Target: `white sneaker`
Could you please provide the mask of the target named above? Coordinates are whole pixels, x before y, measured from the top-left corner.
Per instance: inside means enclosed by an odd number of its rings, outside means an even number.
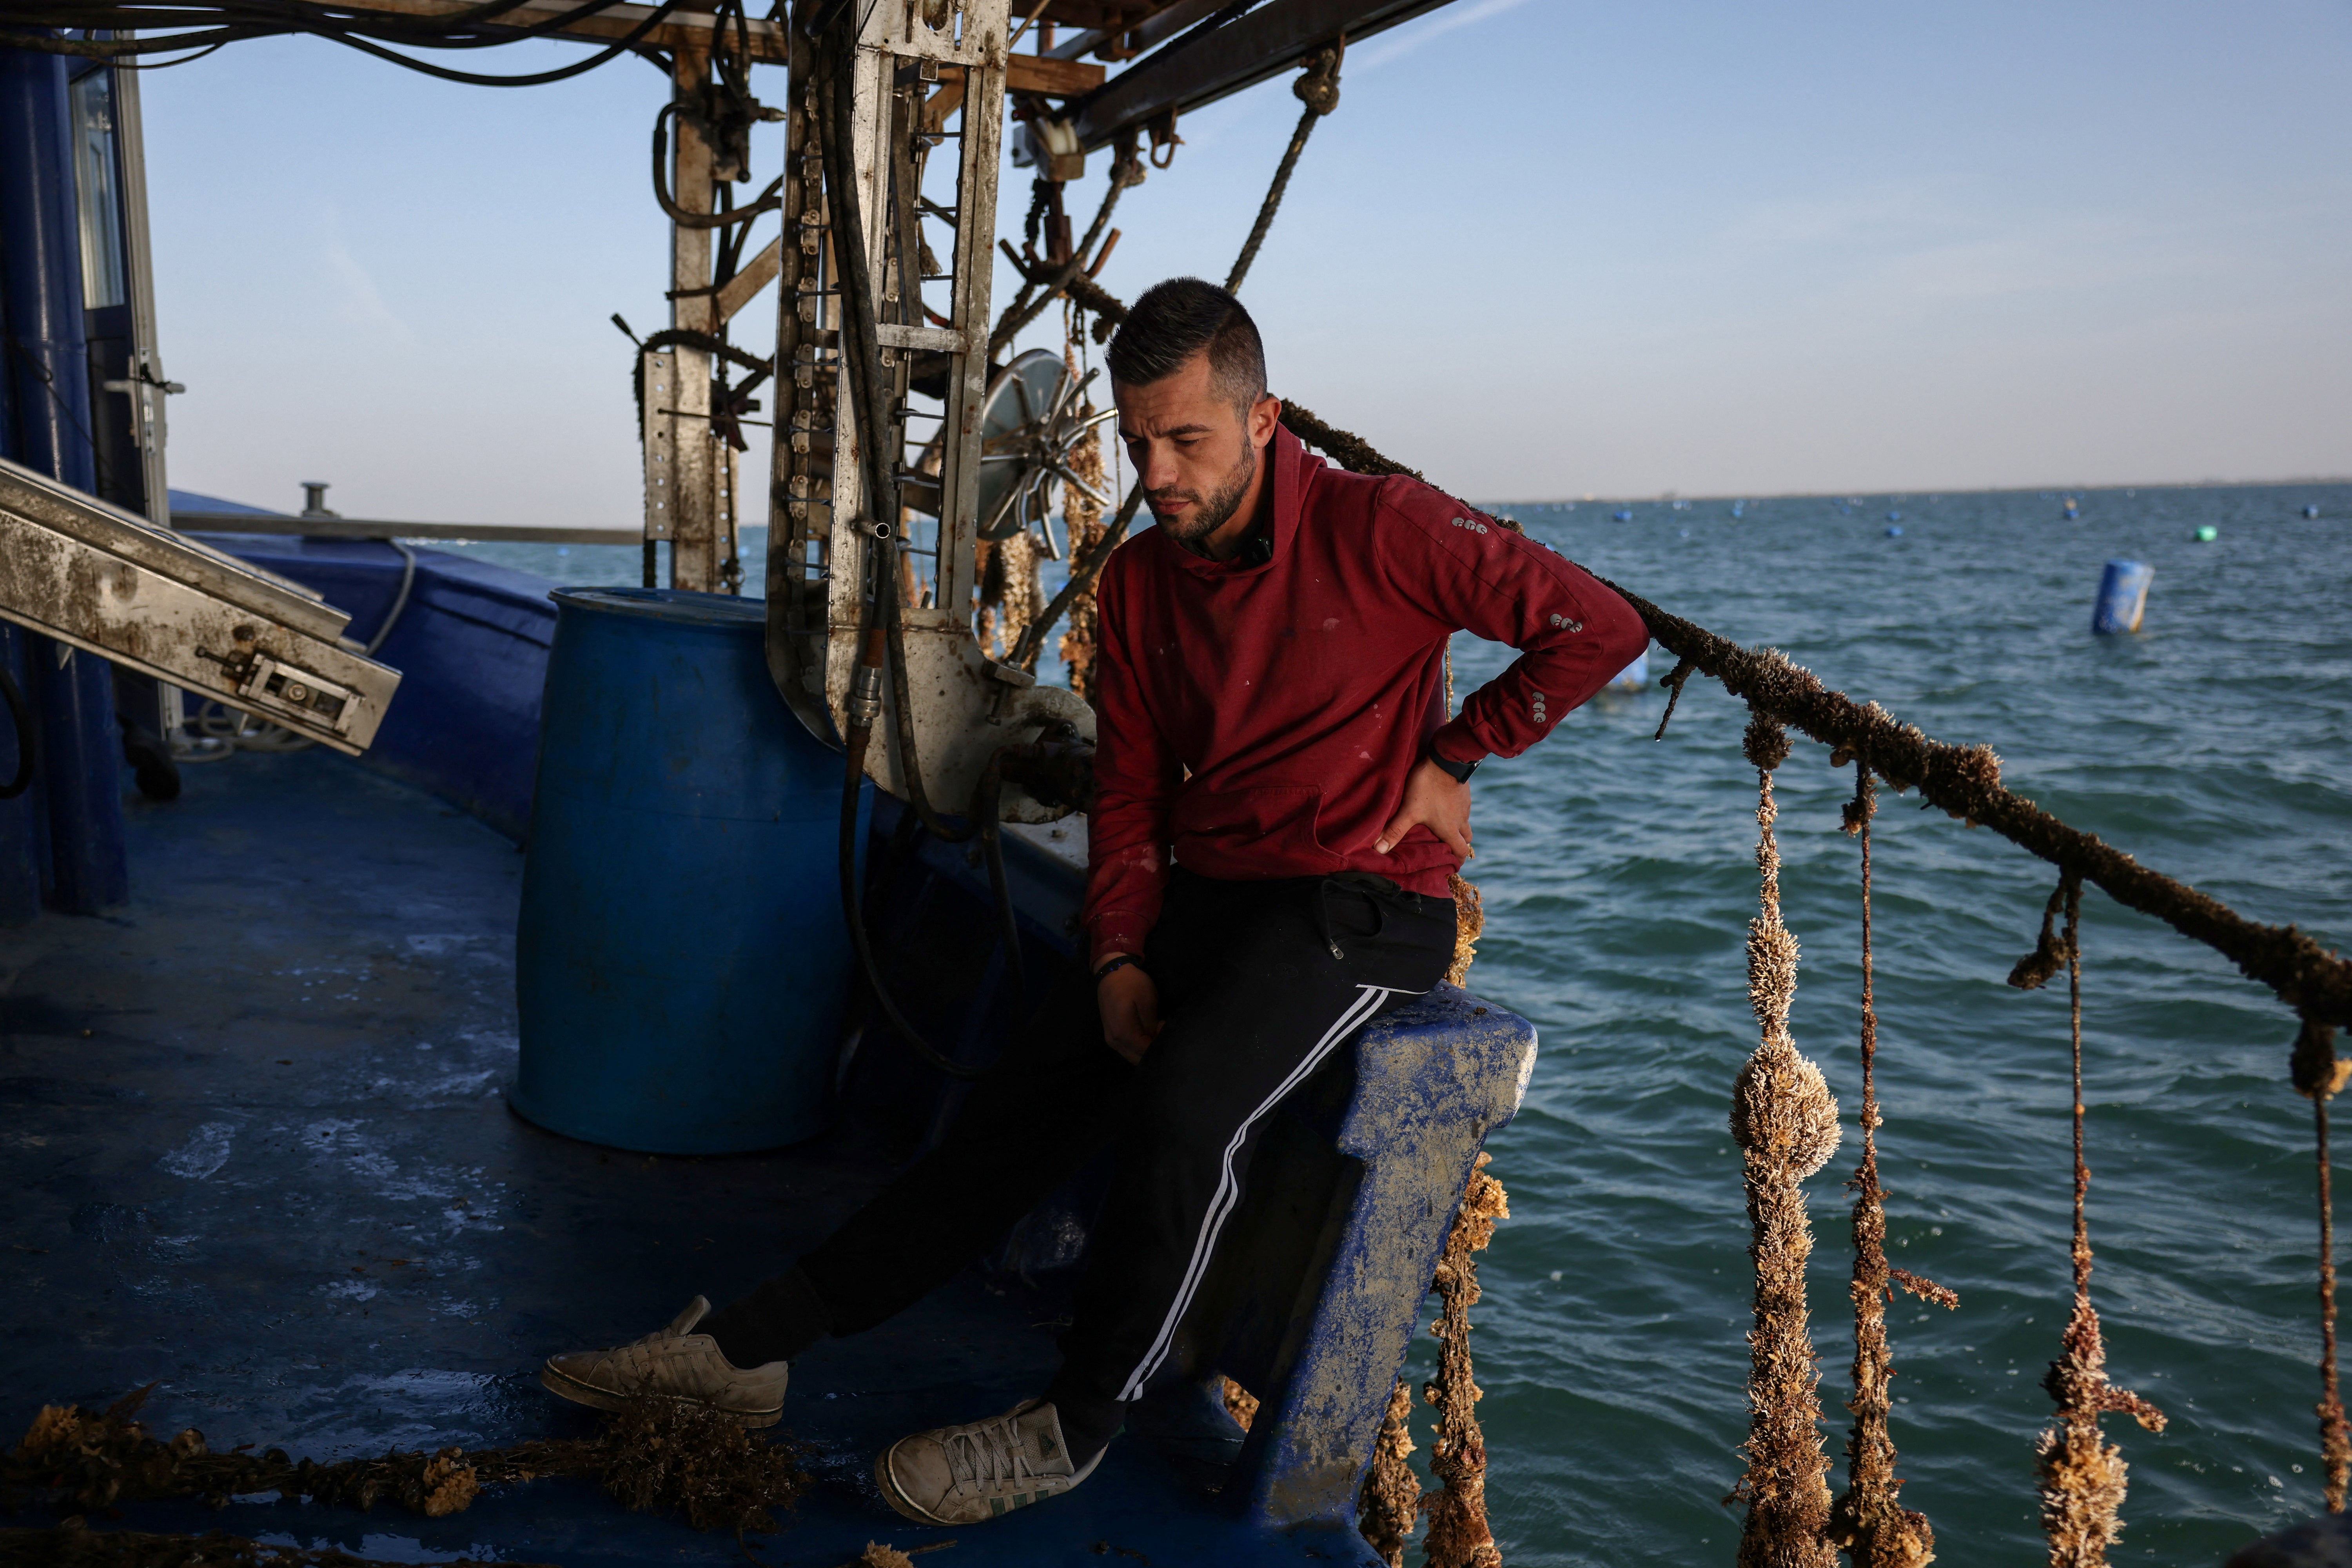
[[[1100,1451],[1074,1470],[1054,1405],[1035,1398],[996,1418],[923,1432],[901,1439],[878,1457],[876,1474],[885,1499],[900,1515],[926,1525],[958,1525],[980,1522],[1066,1492],[1088,1478],[1101,1459]]]
[[[615,1349],[550,1356],[540,1372],[540,1381],[548,1391],[565,1399],[605,1410],[622,1410],[632,1398],[651,1395],[686,1400],[738,1418],[745,1426],[761,1427],[777,1423],[788,1382],[789,1363],[779,1360],[747,1371],[727,1362],[711,1336],[690,1331],[711,1310],[708,1300],[698,1295],[664,1329]]]

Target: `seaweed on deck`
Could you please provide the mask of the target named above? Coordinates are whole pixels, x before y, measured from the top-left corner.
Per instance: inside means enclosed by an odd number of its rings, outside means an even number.
[[[127,1501],[194,1498],[218,1509],[236,1496],[267,1492],[368,1510],[385,1500],[428,1518],[463,1511],[482,1489],[558,1475],[593,1479],[627,1510],[677,1513],[697,1530],[773,1531],[775,1507],[790,1508],[810,1485],[799,1443],[758,1437],[724,1415],[673,1399],[640,1399],[608,1417],[602,1433],[592,1438],[535,1440],[470,1452],[457,1447],[323,1464],[292,1459],[281,1449],[215,1451],[193,1427],[164,1442],[135,1417],[154,1385],[149,1384],[98,1413],[75,1405],[45,1405],[20,1441],[0,1462],[0,1509],[12,1512],[37,1500],[75,1515],[109,1510]]]

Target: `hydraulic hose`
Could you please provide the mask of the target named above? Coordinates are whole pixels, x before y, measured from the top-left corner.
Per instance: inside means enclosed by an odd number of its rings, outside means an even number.
[[[1016,917],[1003,855],[1000,816],[1003,753],[1001,750],[991,757],[977,788],[973,816],[978,825],[999,925],[999,938],[1016,998],[1025,1005],[1029,995]]]
[[[403,574],[393,603],[384,618],[362,650],[371,658],[383,647],[409,604],[418,569],[418,561],[414,550],[399,539],[384,541],[402,557],[404,563]]]
[[[865,637],[864,655],[852,687],[838,847],[840,896],[853,947],[876,1003],[887,1021],[922,1062],[942,1074],[962,1079],[977,1079],[986,1070],[953,1061],[929,1044],[899,1010],[880,971],[867,933],[856,872],[859,804],[865,762],[880,701],[881,667],[886,655],[886,640],[881,626],[869,625]]]
[[[782,209],[782,176],[777,177],[750,205],[700,215],[688,210],[677,204],[667,185],[668,120],[683,111],[683,106],[675,101],[665,105],[658,110],[653,132],[652,159],[654,193],[660,208],[677,226],[692,229],[717,229],[744,224],[767,213]]]
[[[17,754],[17,770],[15,778],[0,789],[0,800],[13,799],[24,794],[30,785],[37,767],[35,725],[28,703],[12,671],[4,663],[0,663],[0,698],[4,698],[14,728]]]

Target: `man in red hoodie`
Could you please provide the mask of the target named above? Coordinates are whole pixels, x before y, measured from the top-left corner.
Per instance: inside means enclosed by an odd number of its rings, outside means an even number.
[[[1372,1016],[1442,979],[1455,941],[1450,877],[1472,853],[1469,776],[1486,755],[1517,756],[1624,668],[1647,644],[1642,622],[1622,598],[1558,554],[1416,479],[1355,476],[1323,465],[1281,426],[1255,323],[1224,289],[1179,278],[1141,295],[1108,350],[1119,430],[1158,524],[1116,552],[1099,583],[1097,787],[1083,922],[1090,977],[1012,1046],[943,1142],[789,1271],[714,1314],[700,1296],[666,1330],[618,1350],[551,1358],[541,1382],[562,1396],[607,1406],[648,1390],[698,1400],[761,1424],[778,1418],[790,1361],[821,1339],[873,1327],[954,1275],[1105,1146],[1119,1153],[1054,1380],[1043,1394],[1000,1416],[904,1437],[878,1458],[877,1478],[893,1508],[924,1524],[970,1524],[1067,1491],[1088,1477],[1133,1403],[1171,1375],[1179,1328],[1237,1204],[1265,1117]],[[1448,637],[1463,629],[1521,650],[1510,668],[1446,715],[1443,675]]]

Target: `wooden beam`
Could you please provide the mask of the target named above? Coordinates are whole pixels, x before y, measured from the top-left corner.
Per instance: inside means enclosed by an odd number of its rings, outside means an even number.
[[[1015,53],[1008,58],[1008,90],[1066,98],[1082,95],[1101,85],[1106,72],[1101,65]],[[926,101],[924,110],[926,128],[936,131],[943,127],[948,118],[961,107],[965,91],[962,68],[941,67],[939,88]]]
[[[758,254],[718,290],[712,331],[731,318],[778,276],[781,268],[782,240],[780,237],[770,241]]]
[[[606,41],[628,36],[651,15],[656,7],[631,4],[615,5],[555,31],[548,36],[587,41]],[[672,12],[670,19],[651,28],[643,41],[673,49],[682,44],[708,48],[714,19],[709,12]],[[747,27],[751,58],[761,63],[783,64],[787,58],[787,40],[782,27],[773,22],[751,18]],[[473,0],[366,0],[366,10],[428,17],[450,15],[467,8]],[[523,4],[503,15],[500,20],[525,26],[576,7],[577,0],[524,0]],[[732,38],[735,26],[730,22],[728,34]]]
[[[1015,92],[1025,91],[1057,97],[1070,97],[1091,92],[1103,85],[1107,69],[1102,64],[1014,52],[1007,57],[1007,90]]]

